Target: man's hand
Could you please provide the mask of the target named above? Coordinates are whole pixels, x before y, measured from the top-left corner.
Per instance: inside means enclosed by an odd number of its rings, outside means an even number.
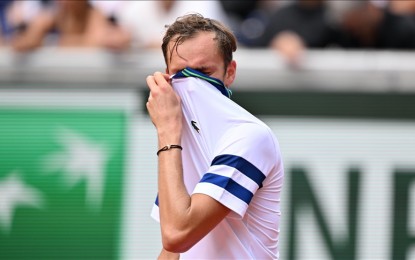
[[[169,75],[159,72],[155,72],[154,75],[147,77],[147,84],[150,90],[150,94],[146,105],[152,121],[156,128],[158,133],[160,147],[171,144],[180,144],[181,139],[182,121],[182,114],[180,98],[174,91],[169,82]]]

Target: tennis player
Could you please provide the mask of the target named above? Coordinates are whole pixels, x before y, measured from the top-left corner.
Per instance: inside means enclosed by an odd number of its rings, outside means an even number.
[[[163,246],[159,258],[164,259],[277,259],[279,255],[278,243],[280,227],[280,199],[284,176],[283,166],[279,146],[276,138],[269,128],[262,122],[230,99],[229,86],[233,83],[236,73],[236,63],[233,59],[233,53],[236,49],[236,38],[229,29],[216,20],[205,18],[198,14],[191,14],[179,18],[168,27],[163,40],[162,49],[167,67],[166,73],[156,72],[147,78],[147,84],[150,90],[147,106],[151,119],[157,130],[158,143],[158,194],[152,213],[153,217],[160,222]]]

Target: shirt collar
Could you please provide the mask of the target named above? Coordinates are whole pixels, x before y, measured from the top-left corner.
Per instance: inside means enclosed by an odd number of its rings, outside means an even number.
[[[211,77],[191,68],[187,67],[186,68],[178,72],[171,77],[173,78],[194,77],[202,79],[210,83],[214,86],[224,95],[229,98],[231,97],[232,91],[225,87],[225,86],[223,82],[217,78]]]

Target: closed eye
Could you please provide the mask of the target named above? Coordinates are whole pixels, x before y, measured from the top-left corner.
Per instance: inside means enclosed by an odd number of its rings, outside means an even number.
[[[205,70],[199,70],[200,72],[206,75],[210,76],[212,73],[212,72]]]
[[[195,69],[204,74],[209,76],[213,73],[209,68],[203,67],[199,67],[201,68],[195,68]]]

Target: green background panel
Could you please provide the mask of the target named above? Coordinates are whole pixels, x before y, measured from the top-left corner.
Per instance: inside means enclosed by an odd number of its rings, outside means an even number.
[[[125,115],[119,111],[96,111],[69,109],[56,110],[0,109],[0,182],[4,181],[14,171],[27,184],[43,194],[44,204],[41,209],[28,206],[17,206],[14,212],[9,233],[0,227],[0,259],[110,259],[117,258],[121,216],[122,186],[124,170],[126,119]],[[101,207],[97,210],[92,210],[86,200],[87,185],[85,180],[81,180],[71,187],[66,184],[63,173],[58,171],[46,173],[44,169],[44,163],[46,155],[63,150],[62,144],[57,140],[57,134],[63,129],[68,129],[83,136],[92,142],[101,145],[108,153],[108,158],[104,164],[104,181]]]

